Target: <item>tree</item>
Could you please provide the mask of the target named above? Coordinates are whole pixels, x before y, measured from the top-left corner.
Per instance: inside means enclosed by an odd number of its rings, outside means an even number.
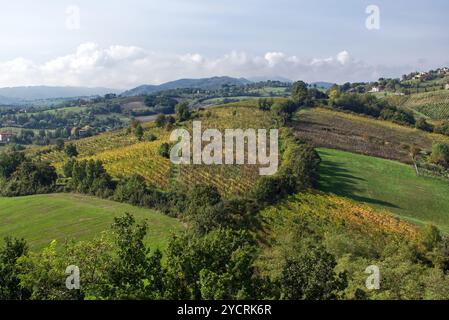
[[[339,291],[342,291],[347,285],[346,275],[341,273],[337,275],[334,270],[336,263],[335,258],[321,246],[308,245],[307,247],[296,253],[285,258],[285,262],[282,271],[280,280],[281,292],[281,298],[288,300],[318,300],[335,299]]]
[[[143,137],[144,132],[143,128],[140,123],[139,123],[134,130],[134,133],[138,141],[141,141]]]
[[[28,253],[28,247],[24,239],[15,239],[8,237],[6,237],[2,248],[0,248],[0,300],[19,300],[26,299],[30,296],[30,292],[27,289],[20,286],[20,278],[22,273],[19,267],[18,262],[19,258],[26,256]]]
[[[156,127],[157,127],[161,128],[165,126],[167,121],[166,116],[167,115],[161,114],[160,114],[156,117],[155,122]]]
[[[108,298],[115,299],[159,299],[163,297],[164,293],[164,272],[162,266],[162,256],[161,251],[157,250],[150,254],[150,250],[145,246],[144,242],[147,232],[147,222],[137,224],[134,217],[126,212],[125,215],[120,217],[115,218],[112,227],[116,249],[116,257],[109,273],[108,283],[105,287],[104,292]]]
[[[68,157],[76,157],[78,156],[78,152],[76,146],[73,144],[68,144],[65,148],[65,152]]]
[[[189,104],[186,100],[185,102],[178,103],[175,108],[176,114],[179,120],[180,121],[184,121],[189,120],[191,116],[191,112],[189,108]]]
[[[298,81],[293,84],[292,91],[292,100],[297,104],[300,106],[303,105],[308,97],[308,88],[306,83],[302,81]]]
[[[169,157],[170,159],[170,144],[166,143],[162,143],[160,146],[158,151],[160,156],[161,156],[168,159]]]
[[[290,121],[293,115],[293,114],[297,109],[297,105],[294,101],[289,99],[289,100],[281,102],[274,103],[271,109],[281,123],[279,124],[283,126],[286,122]]]
[[[438,228],[433,225],[428,224],[422,229],[421,236],[421,242],[426,248],[429,251],[438,246],[439,243],[441,242],[442,238],[441,234]]]
[[[151,133],[149,133],[147,137],[147,140],[151,142],[154,141],[158,140],[157,139],[157,136],[155,134]]]
[[[274,104],[273,99],[259,98],[258,103],[258,105],[259,109],[263,111],[267,111],[271,109],[272,105]]]
[[[23,153],[19,152],[4,152],[0,154],[0,177],[6,179],[7,179],[14,173],[21,163],[25,161],[25,157]]]
[[[64,145],[64,140],[60,138],[56,140],[56,150],[59,151],[63,151],[64,149],[65,143]]]
[[[167,278],[166,299],[259,299],[259,288],[265,287],[260,283],[264,281],[258,277],[255,271],[254,264],[257,250],[254,241],[246,231],[235,231],[227,229],[217,229],[203,236],[199,236],[189,233],[175,237],[170,241],[167,253]]]
[[[202,184],[198,184],[193,186],[188,194],[189,204],[194,210],[197,208],[201,207],[214,205],[220,202],[221,198],[220,194],[215,186]]]
[[[432,152],[430,156],[430,161],[434,163],[445,167],[449,167],[449,144],[441,143],[436,143],[438,144],[434,144],[432,148]]]
[[[42,162],[32,162],[24,161],[17,169],[11,176],[11,177],[2,189],[2,194],[6,196],[19,196],[43,193],[53,192],[56,186],[57,175],[54,167]]]
[[[133,175],[123,180],[118,184],[116,189],[114,193],[114,200],[121,202],[127,202],[134,205],[138,205],[142,206],[145,205],[145,197],[147,193],[147,188],[145,179],[141,176],[137,175]]]

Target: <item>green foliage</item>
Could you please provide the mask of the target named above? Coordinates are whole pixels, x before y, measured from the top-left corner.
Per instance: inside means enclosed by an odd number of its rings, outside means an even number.
[[[279,282],[281,287],[281,298],[288,300],[327,300],[337,298],[337,294],[347,286],[346,274],[342,273],[337,275],[334,270],[337,264],[334,256],[327,252],[324,247],[320,246],[309,245],[300,249],[301,251],[297,252],[285,258],[285,262],[282,271],[282,275]]]
[[[261,98],[259,98],[258,101],[258,105],[259,109],[263,111],[267,111],[271,110],[271,108],[274,103],[273,99]]]
[[[445,120],[447,121],[442,121],[442,122],[436,125],[435,125],[434,129],[435,133],[438,133],[443,134],[449,136],[449,121]]]
[[[147,188],[145,180],[143,177],[137,175],[133,175],[123,180],[118,184],[116,189],[114,193],[114,200],[121,202],[126,202],[135,205],[144,206],[146,203]]]
[[[73,144],[68,144],[65,148],[65,152],[68,157],[76,157],[78,156],[78,152],[76,146]]]
[[[166,115],[162,114],[161,114],[156,117],[155,122],[156,127],[161,128],[165,126],[167,122],[167,118]]]
[[[134,130],[134,134],[139,142],[140,141],[141,141],[143,137],[144,132],[143,128],[140,123],[139,123]]]
[[[108,275],[108,282],[103,293],[110,299],[157,299],[163,297],[163,271],[161,263],[162,257],[161,252],[157,250],[151,254],[148,248],[145,246],[144,241],[147,231],[147,223],[137,224],[133,216],[129,214],[125,214],[124,216],[115,218],[112,228],[114,233],[114,238],[116,249],[116,257]]]
[[[292,91],[292,99],[295,103],[299,105],[303,105],[308,97],[308,88],[306,83],[302,81],[298,81],[293,84]]]
[[[310,146],[306,143],[294,138],[290,132],[283,135],[283,148],[281,166],[277,174],[273,176],[269,176],[260,178],[252,191],[253,196],[258,202],[271,204],[275,203],[288,195],[311,188],[316,187],[319,175],[319,168],[321,160],[317,152]]]
[[[147,136],[147,140],[151,142],[154,141],[156,141],[158,139],[156,135],[152,133],[149,133]]]
[[[20,286],[20,278],[22,273],[17,264],[18,259],[28,254],[28,247],[26,243],[23,239],[13,239],[9,237],[4,239],[4,243],[0,250],[0,300],[20,300],[28,298],[30,294],[28,290]]]
[[[432,148],[432,152],[430,156],[430,160],[431,162],[442,166],[448,169],[449,165],[449,144],[441,143],[436,143],[438,144],[434,144]]]
[[[89,160],[77,161],[69,160],[64,166],[64,171],[67,177],[72,177],[67,187],[71,190],[82,193],[96,195],[102,197],[107,197],[111,195],[115,187],[111,177],[105,170],[101,161]]]
[[[16,171],[20,164],[25,161],[25,157],[23,153],[19,152],[4,152],[0,153],[0,178],[6,179],[10,178],[12,174]]]
[[[182,121],[186,121],[190,119],[191,115],[191,113],[188,102],[181,102],[176,105],[175,109],[178,120],[182,122]]]
[[[340,94],[332,100],[332,106],[345,110],[348,110],[356,113],[363,114],[386,120],[389,120],[400,124],[411,125],[415,125],[415,119],[411,113],[390,105],[386,100],[377,99],[374,95],[365,94],[343,93],[345,94]]]
[[[422,229],[421,234],[421,243],[425,246],[428,251],[430,251],[437,247],[440,242],[442,241],[442,237],[440,232],[438,228],[433,225],[428,224]]]
[[[418,119],[415,124],[415,127],[418,129],[423,130],[427,132],[433,132],[434,128],[433,125],[428,123],[425,118],[418,118]]]
[[[170,144],[168,143],[162,143],[160,146],[158,151],[159,155],[165,158],[170,158],[170,149],[171,151]]]
[[[64,145],[64,140],[60,138],[56,140],[56,150],[59,151],[63,151],[64,149],[65,143]]]
[[[52,241],[50,245],[37,254],[33,254],[28,256],[24,256],[18,261],[18,265],[22,273],[21,278],[20,286],[31,292],[31,300],[70,300],[79,298],[79,290],[67,290],[65,283],[66,278],[65,271],[68,265],[62,256],[58,255],[56,241]]]
[[[292,119],[293,114],[297,111],[298,107],[298,104],[294,102],[295,101],[289,99],[289,100],[274,103],[271,109],[278,121],[280,126],[283,126]]]
[[[253,266],[256,251],[256,247],[247,232],[218,229],[200,237],[188,234],[174,238],[170,244],[167,254],[167,298],[174,299],[245,299],[258,297],[258,291],[255,285],[260,281]]]
[[[21,163],[15,172],[13,173],[8,181],[4,183],[1,193],[5,196],[19,196],[42,193],[48,193],[55,190],[57,177],[55,168],[43,162],[32,162],[26,161]]]

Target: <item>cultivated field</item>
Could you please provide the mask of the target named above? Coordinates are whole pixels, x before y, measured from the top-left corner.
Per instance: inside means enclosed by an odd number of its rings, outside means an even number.
[[[433,142],[449,142],[449,137],[442,135],[434,134],[430,134],[420,130],[395,124],[387,121],[383,121],[367,117],[321,108],[314,108],[301,111],[297,114],[294,125],[297,135],[308,139],[316,146],[343,150],[388,159],[396,160],[407,163],[411,163],[410,151],[410,147],[414,145],[425,151],[431,151]]]

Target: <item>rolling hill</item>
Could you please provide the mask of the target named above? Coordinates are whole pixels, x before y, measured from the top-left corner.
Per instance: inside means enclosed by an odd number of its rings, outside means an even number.
[[[169,160],[159,155],[158,151],[161,144],[168,141],[170,132],[164,129],[156,128],[153,123],[146,123],[144,127],[146,136],[151,133],[157,137],[157,141],[138,141],[133,133],[128,133],[125,129],[78,140],[74,142],[79,153],[78,159],[88,159],[101,160],[109,173],[116,178],[137,174],[143,176],[149,184],[164,189],[176,182],[182,185],[191,185],[206,181],[210,184],[216,186],[221,193],[225,195],[243,194],[254,184],[258,176],[258,167],[251,165],[242,165],[210,166],[206,165],[174,166]],[[222,130],[229,128],[272,128],[273,124],[270,114],[261,111],[254,107],[255,103],[247,102],[243,102],[222,106],[213,107],[199,112],[203,130],[209,128],[216,128]],[[28,150],[30,157],[51,162],[57,169],[61,169],[64,162],[68,160],[64,152],[59,152],[51,148],[45,147]],[[191,130],[191,123],[186,123],[186,128]]]
[[[314,108],[312,109],[303,109],[297,115],[294,122],[294,127],[298,135],[313,142],[316,146],[343,150],[366,155],[396,160],[406,163],[411,163],[409,151],[411,146],[414,145],[425,151],[431,151],[433,143],[449,143],[449,137],[444,135],[428,133],[414,128],[400,125],[391,122],[379,120],[369,117],[322,108]]]
[[[176,219],[169,217],[150,209],[139,208],[129,205],[78,194],[50,194],[11,198],[0,198],[0,240],[9,235],[24,238],[30,245],[32,249],[38,249],[49,244],[53,240],[58,240],[59,244],[71,239],[82,240],[87,240],[99,235],[103,231],[108,230],[115,216],[122,215],[126,212],[133,214],[139,220],[146,219],[149,225],[146,242],[153,248],[165,248],[171,234],[181,231],[183,228],[180,222]]]
[[[389,211],[401,218],[421,226],[427,224],[432,223],[445,233],[449,233],[449,204],[447,197],[449,186],[446,181],[425,177],[418,177],[411,166],[393,161],[330,149],[318,149],[323,161],[321,166],[320,183],[319,189],[324,192],[331,193],[377,208]]]
[[[155,93],[161,91],[173,89],[183,89],[188,88],[208,90],[220,89],[224,85],[229,85],[242,86],[246,84],[250,83],[250,81],[246,79],[242,78],[235,78],[223,76],[224,77],[216,77],[196,79],[181,79],[169,82],[159,85],[143,85],[124,92],[120,95],[126,97],[144,95]]]

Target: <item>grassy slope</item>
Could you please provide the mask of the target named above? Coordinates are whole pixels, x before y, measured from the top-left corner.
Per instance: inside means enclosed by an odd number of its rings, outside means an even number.
[[[114,216],[121,215],[126,212],[132,213],[138,219],[147,219],[149,225],[147,243],[152,247],[164,248],[171,233],[179,231],[183,228],[178,220],[168,217],[153,210],[134,207],[129,205],[82,195],[70,194],[51,194],[12,198],[0,198],[0,237],[2,238],[8,235],[25,238],[33,249],[41,248],[56,238],[59,242],[69,239],[83,240],[92,238],[110,227]]]
[[[329,149],[318,149],[323,160],[321,172],[320,190],[329,192],[380,208],[386,209],[407,220],[419,224],[432,223],[440,228],[443,232],[449,233],[449,202],[447,198],[449,191],[449,186],[447,182],[431,178],[417,177],[412,167],[398,162]]]

